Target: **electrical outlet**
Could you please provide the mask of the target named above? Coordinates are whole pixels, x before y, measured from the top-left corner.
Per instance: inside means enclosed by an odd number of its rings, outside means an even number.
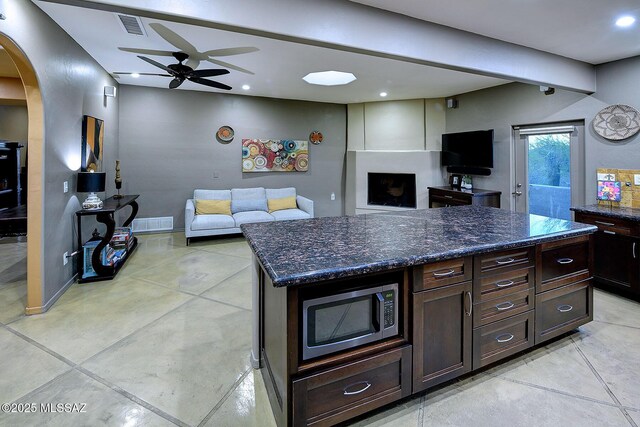
[[[214,171],[213,174],[213,178],[215,179],[219,178],[219,173],[218,171]]]
[[[64,193],[68,193],[69,189],[68,181],[64,181],[63,186],[63,191]]]
[[[63,255],[63,265],[67,265],[68,264],[68,260],[69,256],[68,257],[68,252],[65,252]]]
[[[330,198],[333,202],[336,198],[335,193],[332,192]]]
[[[634,174],[634,185],[640,185],[640,174]]]

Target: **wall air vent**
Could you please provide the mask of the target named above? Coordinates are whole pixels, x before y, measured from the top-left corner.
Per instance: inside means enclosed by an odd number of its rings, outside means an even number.
[[[140,18],[136,16],[120,14],[116,13],[115,15],[122,29],[129,34],[136,35],[146,36],[146,31],[145,33],[144,27]]]
[[[153,218],[137,218],[133,220],[132,227],[132,232],[142,232],[165,231],[169,231],[173,230],[173,217],[157,217]]]

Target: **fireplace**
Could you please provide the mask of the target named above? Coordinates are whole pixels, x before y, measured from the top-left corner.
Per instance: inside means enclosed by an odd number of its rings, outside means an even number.
[[[404,173],[368,173],[367,191],[368,197],[367,196],[368,205],[387,206],[410,208],[416,208],[416,175]]]

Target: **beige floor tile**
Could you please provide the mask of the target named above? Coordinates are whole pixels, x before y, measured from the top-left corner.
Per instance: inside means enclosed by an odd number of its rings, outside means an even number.
[[[267,427],[276,426],[275,420],[271,409],[262,376],[260,371],[251,369],[249,373],[222,405],[204,425],[208,427],[230,427],[234,426],[243,427]]]
[[[108,350],[84,363],[84,367],[186,423],[197,424],[218,404],[223,397],[250,367],[249,356],[251,337],[251,316],[249,312],[200,298],[196,298],[149,326],[137,332]]]
[[[248,244],[245,239],[242,237],[215,241],[208,244],[204,244],[198,248],[200,249],[211,252],[219,253],[225,255],[231,255],[251,259],[252,252]]]
[[[161,264],[134,274],[132,276],[172,288],[198,294],[210,288],[243,269],[250,264],[249,260],[233,256],[229,256],[203,251],[195,251],[173,259],[167,260]]]
[[[605,389],[579,352],[571,338],[572,335],[525,354],[515,359],[497,366],[487,372],[505,379],[520,381],[564,392],[575,395],[587,397],[609,403],[615,403]],[[575,337],[579,337],[579,332]]]
[[[640,411],[636,411],[628,410],[627,412],[637,425],[640,425]]]
[[[6,403],[11,402],[72,368],[70,366],[5,329],[0,328],[0,403]],[[0,425],[4,425],[1,421]]]
[[[121,270],[119,275],[132,275],[152,268],[195,251],[185,247],[180,247],[173,245],[171,239],[163,239],[159,238],[142,240],[144,239],[138,238],[138,246],[128,259],[126,263]]]
[[[201,294],[201,295],[215,300],[227,303],[250,310],[252,309],[252,272],[250,267],[247,267],[230,278],[224,280],[212,288]]]
[[[58,426],[62,427],[73,426],[175,426],[175,425],[149,410],[137,404],[100,383],[74,370],[63,375],[40,390],[30,394],[19,401],[25,403],[35,403],[37,408],[42,404],[66,403],[73,412],[56,412],[43,410],[36,413],[28,413],[18,414],[14,413],[0,414],[0,425],[41,426]]]
[[[586,332],[576,339],[576,343],[622,405],[640,410],[640,329],[621,326],[594,321],[580,328]]]
[[[49,312],[39,315],[24,317],[11,324],[13,328],[71,360],[78,363],[93,355],[183,303],[191,297],[175,291],[140,281],[122,277],[116,280],[73,285],[52,308]]]
[[[640,303],[615,295],[611,293],[596,289],[594,292],[594,320],[604,321],[604,322],[635,327],[640,329]]]
[[[0,323],[4,323],[7,324],[24,316],[27,300],[26,296],[27,292],[26,280],[0,286]]]
[[[600,404],[514,383],[497,378],[482,377],[477,381],[471,381],[459,386],[456,390],[450,390],[436,395],[433,400],[428,392],[424,407],[423,426],[489,426],[498,427],[529,426],[555,426],[568,425],[585,427],[624,426],[629,424],[618,407]]]
[[[370,427],[409,427],[418,426],[422,409],[422,396],[417,396],[408,401],[398,405],[391,405],[386,409],[377,411],[368,416],[359,420],[352,424],[353,426]]]

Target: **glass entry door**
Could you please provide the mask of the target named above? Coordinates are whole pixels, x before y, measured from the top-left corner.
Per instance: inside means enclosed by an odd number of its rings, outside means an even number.
[[[516,211],[550,217],[571,220],[570,206],[584,203],[584,168],[583,131],[584,127],[582,123],[544,125],[533,127],[514,127],[515,159],[515,187],[512,193],[515,200]]]

